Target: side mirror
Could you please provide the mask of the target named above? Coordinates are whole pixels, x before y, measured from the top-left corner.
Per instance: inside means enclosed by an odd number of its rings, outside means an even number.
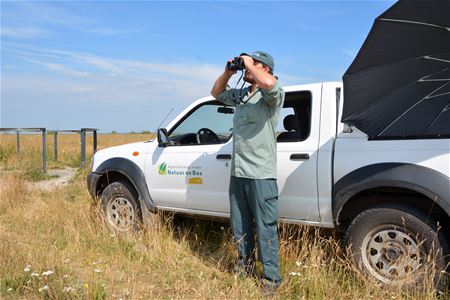
[[[217,111],[218,113],[227,114],[234,114],[234,109],[233,107],[221,106],[223,107],[218,107]]]
[[[172,144],[169,138],[167,130],[165,128],[161,128],[157,130],[157,134],[158,144],[160,147],[165,147],[168,145]]]

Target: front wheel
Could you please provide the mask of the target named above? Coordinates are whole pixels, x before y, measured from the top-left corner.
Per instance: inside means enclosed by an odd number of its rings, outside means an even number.
[[[130,232],[139,230],[142,222],[141,212],[138,203],[138,197],[133,188],[126,182],[118,181],[120,182],[114,182],[107,186],[102,193],[100,199],[106,221],[109,226],[113,229],[120,232]]]
[[[438,288],[445,286],[446,277],[443,272],[446,268],[445,257],[447,251],[443,232],[437,228],[437,224],[426,218],[421,212],[411,208],[399,205],[386,205],[375,207],[362,212],[356,217],[348,228],[345,240],[354,264],[365,275],[387,286],[412,286],[418,283],[425,282],[427,278],[433,278],[434,282]]]

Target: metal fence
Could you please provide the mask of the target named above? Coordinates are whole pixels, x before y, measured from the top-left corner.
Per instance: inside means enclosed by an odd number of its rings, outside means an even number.
[[[45,128],[0,128],[0,132],[16,132],[16,142],[17,154],[19,158],[21,154],[20,143],[20,133],[27,132],[40,132],[42,137],[42,167],[43,173],[47,173],[47,144],[46,146],[47,133],[54,135],[54,160],[57,161],[58,159],[58,137],[59,133],[80,133],[80,144],[81,160],[80,165],[82,168],[85,166],[86,158],[86,133],[91,132],[93,133],[93,152],[95,153],[97,150],[97,133],[98,129],[94,128],[82,128],[79,130],[53,130],[49,131]]]

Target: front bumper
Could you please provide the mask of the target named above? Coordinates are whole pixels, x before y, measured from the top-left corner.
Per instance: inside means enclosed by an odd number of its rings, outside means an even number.
[[[97,197],[97,190],[96,192],[98,180],[100,179],[101,175],[94,172],[91,172],[87,177],[87,185],[89,192],[93,198],[94,199],[98,198]]]

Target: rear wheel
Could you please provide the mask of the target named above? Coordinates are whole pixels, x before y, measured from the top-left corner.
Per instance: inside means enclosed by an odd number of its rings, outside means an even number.
[[[115,230],[121,232],[131,232],[140,229],[140,225],[142,222],[141,212],[138,203],[138,197],[135,191],[127,182],[121,181],[117,182],[114,182],[107,186],[102,193],[100,199],[106,221],[109,226]]]
[[[369,209],[359,214],[353,221],[347,230],[346,242],[353,261],[357,268],[365,275],[387,286],[412,286],[418,283],[422,283],[429,278],[433,278],[435,284],[439,287],[445,286],[447,278],[442,271],[446,269],[445,255],[448,255],[442,230],[438,230],[437,224],[418,211],[409,207],[398,205],[384,205]]]

